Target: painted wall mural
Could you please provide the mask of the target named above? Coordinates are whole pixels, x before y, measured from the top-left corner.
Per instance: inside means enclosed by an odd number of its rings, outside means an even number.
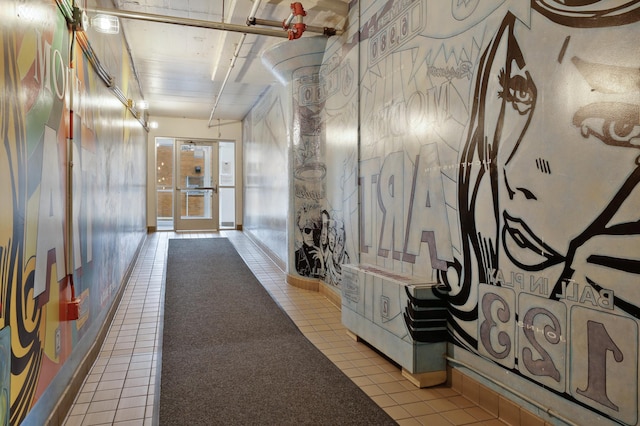
[[[7,1],[2,6],[3,25],[0,29],[0,134],[2,138],[0,153],[0,290],[0,349],[0,417],[16,425],[29,418],[38,424],[46,416],[69,378],[59,376],[64,364],[77,362],[85,355],[76,349],[83,338],[94,339],[105,310],[109,308],[145,232],[144,185],[144,160],[146,135],[141,126],[115,99],[87,62],[77,44],[71,43],[72,35],[55,1]],[[113,70],[117,82],[131,98],[140,95],[134,81],[126,82],[132,73],[125,47],[118,37],[107,42],[111,52],[119,52],[119,68]],[[69,318],[66,308],[72,297],[71,283],[80,302],[79,318]],[[73,155],[72,192],[68,192],[67,165],[71,160],[67,152]],[[68,196],[72,198],[71,224],[65,219]],[[71,257],[72,271],[67,268],[67,252]]]
[[[343,275],[342,265],[358,261],[359,234],[358,221],[358,205],[359,201],[358,180],[358,86],[357,82],[358,62],[358,42],[359,38],[357,9],[351,9],[349,20],[353,25],[346,31],[344,43],[328,43],[323,63],[320,69],[320,88],[324,101],[324,107],[321,114],[325,129],[325,164],[327,169],[325,197],[321,214],[321,224],[328,224],[328,239],[326,244],[322,232],[320,240],[324,259],[324,282],[338,291],[342,286]]]
[[[351,261],[350,253],[355,253],[357,246],[357,237],[346,230],[357,230],[357,130],[357,95],[356,72],[351,64],[354,59],[356,42],[347,50],[339,43],[329,43],[322,66],[306,66],[296,69],[292,76],[293,114],[293,157],[292,166],[293,204],[295,212],[293,236],[295,270],[300,276],[321,279],[338,292],[342,279],[342,265]],[[337,134],[329,131],[330,126],[339,130]],[[357,41],[357,32],[351,37]],[[355,221],[345,225],[345,221]],[[347,108],[351,113],[345,114]]]
[[[524,22],[508,12],[479,61],[470,126],[462,153],[458,185],[463,257],[465,261],[456,279],[446,281],[468,298],[451,303],[468,308],[476,296],[477,318],[469,322],[467,308],[451,310],[458,319],[455,335],[460,343],[476,349],[482,355],[616,421],[631,424],[638,423],[638,292],[633,283],[638,281],[640,253],[637,236],[640,231],[637,212],[639,172],[637,142],[640,131],[640,51],[633,41],[639,35],[640,2],[596,2],[573,6],[546,1],[533,2],[530,22]]]
[[[361,2],[360,149],[360,261],[415,276],[430,277],[448,286],[438,295],[449,302],[449,325],[455,346],[478,356],[470,359],[483,371],[494,373],[493,364],[516,374],[509,386],[541,395],[537,386],[548,390],[539,400],[579,423],[596,415],[604,422],[638,425],[638,335],[640,252],[638,241],[638,142],[640,135],[640,47],[640,2],[636,1],[539,1]]]
[[[640,0],[406,0],[400,1],[370,0],[351,3],[350,27],[341,38],[330,38],[316,84],[315,100],[322,104],[311,122],[313,132],[291,163],[306,172],[302,154],[312,151],[323,184],[314,191],[290,191],[290,197],[312,194],[287,225],[296,238],[289,250],[298,250],[297,272],[341,287],[340,268],[328,268],[328,224],[334,221],[344,227],[345,262],[366,264],[391,273],[441,283],[435,295],[448,304],[449,355],[556,413],[552,420],[543,409],[539,414],[554,422],[639,425],[639,393],[640,235],[639,205],[640,77]],[[413,321],[408,305],[405,317],[409,334]],[[421,332],[413,340],[430,339]]]
[[[325,263],[328,246],[328,212],[322,213],[322,203],[326,196],[325,134],[324,121],[321,114],[325,99],[320,90],[319,65],[297,68],[292,74],[293,129],[292,146],[293,200],[297,233],[295,239],[295,270],[302,276],[313,278],[323,278],[326,272]]]
[[[289,185],[288,171],[289,151],[290,102],[283,101],[285,89],[277,84],[261,99],[244,120],[243,124],[244,190],[244,206],[243,229],[251,233],[282,260],[286,264],[288,250],[287,229],[286,225],[289,199],[288,191]]]

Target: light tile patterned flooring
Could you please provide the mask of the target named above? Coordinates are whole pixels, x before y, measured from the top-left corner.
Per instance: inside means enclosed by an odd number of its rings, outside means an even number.
[[[168,240],[175,238],[197,238],[228,237],[261,283],[307,337],[313,343],[365,392],[401,425],[427,425],[431,426],[458,425],[505,425],[502,421],[447,386],[419,389],[403,378],[398,368],[366,345],[352,339],[341,324],[340,310],[319,293],[293,287],[285,282],[285,274],[241,231],[223,231],[214,233],[190,233],[158,232],[149,234],[134,268],[99,356],[86,379],[64,423],[65,426],[114,425],[157,425],[162,324],[164,273]]]

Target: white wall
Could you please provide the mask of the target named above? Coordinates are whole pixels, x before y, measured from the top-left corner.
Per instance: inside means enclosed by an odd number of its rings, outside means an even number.
[[[290,145],[291,135],[288,130],[291,126],[291,93],[284,85],[274,85],[261,99],[245,118],[243,135],[244,141],[245,180],[244,195],[245,206],[243,227],[244,231],[250,234],[256,239],[285,265],[287,261],[287,216],[289,208]]]
[[[238,121],[223,121],[219,124],[214,122],[213,127],[209,127],[209,121],[171,117],[152,117],[148,120],[158,122],[158,128],[150,130],[147,138],[148,146],[147,205],[147,227],[157,227],[157,208],[155,172],[156,168],[155,139],[159,137],[205,139],[234,141],[236,146],[236,204],[235,208],[236,216],[235,221],[237,225],[242,225],[243,197],[243,172],[242,123]]]

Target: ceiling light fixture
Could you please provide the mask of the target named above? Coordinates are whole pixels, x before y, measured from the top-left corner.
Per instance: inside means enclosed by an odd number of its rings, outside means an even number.
[[[98,32],[109,34],[119,34],[119,21],[117,17],[105,14],[98,14],[91,18],[91,27],[95,29]]]
[[[149,104],[148,101],[144,100],[140,100],[135,103],[135,105],[138,109],[142,110],[146,110],[149,108]]]

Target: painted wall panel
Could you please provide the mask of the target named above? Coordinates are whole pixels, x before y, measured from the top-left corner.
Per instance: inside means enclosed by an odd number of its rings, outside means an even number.
[[[394,1],[353,1],[350,22],[358,22],[358,37],[351,32],[329,41],[320,74],[325,98],[323,125],[325,129],[326,209],[343,223],[351,260],[447,285],[447,290],[435,293],[449,304],[450,355],[474,369],[544,407],[553,407],[554,415],[574,423],[638,424],[639,401],[638,350],[639,284],[638,166],[640,53],[640,1],[563,2],[554,0]],[[350,67],[357,82],[357,100],[338,83]],[[351,170],[356,174],[358,207],[354,210]]]
[[[291,109],[290,94],[286,87],[274,85],[252,110],[243,123],[244,171],[244,216],[243,229],[252,234],[286,265],[288,257],[287,222],[289,201],[290,143]]]
[[[25,420],[41,423],[50,412],[86,350],[77,349],[92,342],[144,236],[145,207],[144,131],[139,123],[114,96],[91,68],[77,43],[71,43],[72,35],[58,6],[52,1],[6,1],[2,6],[3,24],[0,32],[2,71],[0,104],[2,147],[0,151],[0,197],[3,201],[0,211],[0,325],[11,341],[10,358],[3,357],[2,364],[10,366],[10,403],[3,402],[0,418],[9,417],[13,425]],[[103,41],[115,57],[104,61],[110,64],[118,85],[131,97],[138,97],[139,93],[122,39],[117,37]],[[80,300],[79,316],[74,320],[65,309],[75,293]],[[4,376],[0,388],[8,388],[8,377]],[[72,182],[67,181],[67,173],[70,163]]]
[[[328,43],[320,73],[320,80],[324,102],[324,109],[321,114],[326,134],[325,162],[326,176],[325,198],[322,202],[324,214],[321,215],[322,230],[319,242],[323,258],[324,272],[322,279],[327,284],[339,292],[342,281],[342,265],[358,261],[359,253],[359,216],[358,135],[358,83],[357,78],[359,66],[358,49],[359,34],[357,8],[351,8],[349,18],[350,25],[342,38],[332,37]]]
[[[619,86],[637,79],[638,46],[631,42],[638,34],[638,9],[638,2],[629,2],[621,9],[609,9],[606,1],[587,6],[564,6],[554,2],[533,2],[527,11],[521,2],[476,2],[454,5],[432,2],[375,3],[381,5],[361,27],[369,32],[361,40],[361,162],[381,164],[369,173],[377,178],[377,214],[361,232],[371,232],[367,261],[395,271],[435,276],[452,290],[440,296],[450,301],[451,327],[455,343],[529,380],[505,384],[525,393],[535,392],[535,384],[556,390],[539,396],[542,406],[562,406],[579,424],[595,414],[606,421],[634,424],[638,421],[637,323],[637,291],[627,284],[638,280],[636,268],[624,267],[638,257],[629,251],[635,240],[637,220],[626,208],[636,196],[635,162],[637,154],[630,141],[636,138],[637,116],[623,111],[638,111],[638,87]],[[415,238],[414,220],[422,231],[421,244],[408,251]],[[588,173],[583,167],[603,167],[603,161],[610,165],[598,173]],[[616,338],[615,331],[625,323],[625,332]],[[622,394],[613,391],[623,387],[629,391]]]

